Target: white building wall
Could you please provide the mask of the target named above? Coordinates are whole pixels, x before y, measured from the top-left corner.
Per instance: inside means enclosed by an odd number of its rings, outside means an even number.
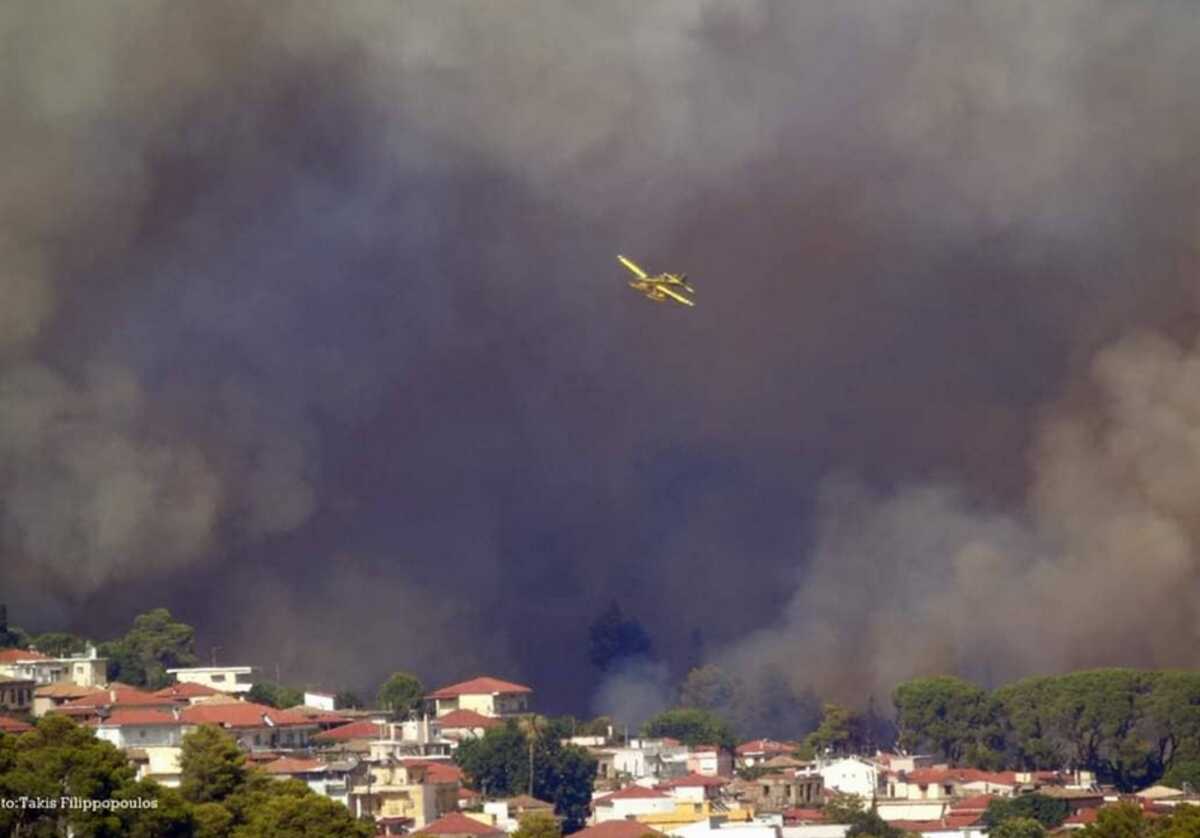
[[[624,820],[630,817],[653,814],[669,814],[675,811],[675,801],[671,798],[632,798],[615,800],[608,804],[598,805],[594,807],[596,823],[616,820]]]
[[[876,796],[878,785],[878,767],[859,760],[849,758],[835,761],[820,767],[818,771],[822,777],[824,787],[846,794],[853,794],[869,800]]]

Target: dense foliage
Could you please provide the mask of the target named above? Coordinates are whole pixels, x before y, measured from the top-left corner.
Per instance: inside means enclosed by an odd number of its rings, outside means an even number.
[[[423,703],[425,690],[421,681],[413,675],[406,672],[396,672],[391,675],[378,690],[377,699],[379,707],[405,719],[420,710]]]
[[[990,801],[983,817],[984,823],[989,827],[995,827],[1007,821],[1015,819],[1031,819],[1048,829],[1054,829],[1060,826],[1069,814],[1070,808],[1067,800],[1050,797],[1042,794],[1035,793],[1009,798],[998,798]]]
[[[298,689],[268,681],[254,683],[246,696],[248,700],[280,709],[284,709],[303,704],[304,698],[304,692]]]
[[[137,616],[125,637],[102,644],[100,654],[108,659],[108,679],[154,690],[167,686],[171,679],[166,673],[166,669],[196,666],[194,629],[189,625],[176,621],[167,609],[159,608]]]
[[[1200,834],[1200,807],[1185,805],[1176,808],[1169,814],[1148,818],[1139,807],[1133,804],[1122,804],[1100,809],[1095,823],[1089,825],[1076,834],[1082,838],[1194,838]]]
[[[1105,669],[1025,679],[990,693],[961,679],[946,677],[914,679],[899,686],[894,695],[902,747],[935,753],[952,761],[985,768],[1007,767],[1022,770],[1060,769],[1065,766],[1093,771],[1102,782],[1111,782],[1123,790],[1141,788],[1167,776],[1180,783],[1200,778],[1200,672]]]
[[[763,737],[778,739],[798,739],[818,725],[821,714],[821,704],[812,692],[797,692],[787,674],[780,669],[767,667],[755,673],[749,681],[731,675],[720,667],[712,664],[691,669],[680,687],[679,706],[706,710],[726,721],[737,737],[745,739]]]
[[[371,827],[354,820],[344,806],[314,793],[302,781],[280,781],[245,767],[243,756],[231,738],[214,728],[202,728],[185,738],[182,759],[182,785],[178,791],[134,779],[135,771],[119,750],[63,716],[53,715],[41,719],[34,730],[17,736],[0,734],[0,791],[5,799],[28,799],[59,802],[64,796],[100,803],[89,809],[42,805],[0,810],[0,834],[16,834],[37,838],[69,834],[90,838],[129,836],[133,838],[263,838],[286,835],[301,838],[369,838]],[[121,808],[121,801],[139,801],[138,807]]]
[[[561,720],[522,728],[513,720],[503,726],[491,729],[482,738],[465,740],[455,752],[454,759],[463,770],[467,784],[488,797],[506,797],[525,793],[554,804],[556,813],[562,817],[565,832],[578,830],[586,820],[597,768],[596,760],[583,748],[562,744],[563,737],[569,734]]]
[[[650,719],[643,725],[642,734],[648,737],[667,737],[675,739],[689,746],[707,745],[731,748],[735,746],[735,737],[729,724],[714,713],[700,708],[675,708],[658,714]]]

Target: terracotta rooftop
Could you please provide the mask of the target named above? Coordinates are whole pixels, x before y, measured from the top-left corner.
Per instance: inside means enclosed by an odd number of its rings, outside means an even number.
[[[730,781],[724,778],[706,776],[694,773],[667,780],[659,784],[659,788],[697,787],[698,786],[722,786],[727,785]]]
[[[102,688],[93,686],[82,686],[71,683],[60,682],[37,687],[34,692],[34,697],[53,698],[68,700],[99,692],[106,692]]]
[[[0,649],[0,664],[8,664],[26,661],[44,661],[53,660],[53,658],[32,650],[13,648],[8,648],[4,649]]]
[[[87,709],[107,706],[146,707],[159,707],[172,705],[174,701],[137,688],[127,687],[121,688],[100,689],[64,703],[59,709],[68,712],[73,709]]]
[[[20,720],[10,717],[0,715],[0,732],[11,734],[22,733],[33,729],[33,726]]]
[[[502,720],[492,717],[486,716],[471,710],[459,709],[450,712],[437,719],[438,724],[444,729],[456,729],[491,728],[503,724]]]
[[[452,812],[440,818],[422,829],[411,833],[415,835],[450,836],[460,836],[465,835],[478,836],[505,835],[503,831],[493,826],[488,825],[460,813]]]
[[[671,797],[660,789],[650,788],[634,785],[630,785],[615,792],[593,799],[593,805],[610,805],[613,800],[636,799],[663,799]]]
[[[612,820],[588,827],[572,834],[572,838],[640,838],[647,835],[659,836],[663,833],[637,821],[629,820]]]
[[[447,699],[454,698],[464,695],[484,695],[532,693],[532,689],[526,686],[486,676],[482,676],[441,688],[427,695],[427,699]]]
[[[181,718],[191,724],[209,724],[235,728],[254,728],[270,726],[312,726],[316,723],[288,710],[280,710],[253,702],[238,701],[230,703],[210,704],[206,703],[190,705],[181,709]]]
[[[357,739],[378,739],[381,735],[381,725],[368,720],[360,720],[328,729],[314,736],[314,740],[339,742]]]
[[[167,686],[155,692],[154,695],[166,698],[187,700],[192,698],[212,696],[222,694],[221,691],[203,684],[192,682],[182,682]]]
[[[300,774],[325,772],[328,768],[327,764],[315,759],[300,759],[285,756],[263,765],[261,770],[273,774]]]
[[[103,719],[95,719],[89,724],[121,727],[122,726],[182,726],[184,723],[170,712],[144,708],[131,708],[129,709],[116,709]]]

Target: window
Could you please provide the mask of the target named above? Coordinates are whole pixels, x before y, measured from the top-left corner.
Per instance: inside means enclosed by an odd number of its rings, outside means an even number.
[[[953,786],[948,784],[943,786],[943,789],[946,796],[952,796],[953,792]]]
[[[214,682],[222,682],[222,683],[226,681],[226,675],[222,673],[223,674],[212,674],[209,679]]]

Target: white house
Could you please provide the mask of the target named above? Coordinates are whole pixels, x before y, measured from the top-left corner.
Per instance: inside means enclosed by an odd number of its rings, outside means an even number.
[[[181,745],[186,725],[180,718],[179,714],[150,709],[134,708],[130,709],[114,709],[106,716],[94,722],[95,735],[121,749],[155,747],[176,747]]]
[[[528,712],[528,702],[533,690],[526,686],[486,676],[482,676],[466,681],[444,687],[425,696],[426,701],[433,705],[436,715],[440,717],[456,710],[470,710],[487,717],[502,717],[522,714]]]
[[[358,763],[326,763],[319,760],[282,757],[263,766],[262,770],[268,774],[280,779],[293,778],[303,781],[315,792],[349,807],[350,775]]]
[[[303,703],[305,706],[332,712],[338,709],[336,705],[336,695],[328,693],[305,691]]]
[[[173,675],[179,683],[195,683],[226,693],[241,694],[249,692],[253,685],[256,667],[242,666],[244,667],[195,667],[166,670],[168,674]]]
[[[33,650],[10,649],[0,650],[0,674],[15,678],[30,679],[39,685],[62,683],[71,683],[82,686],[97,686],[107,683],[107,659],[98,657],[95,646],[89,645],[83,654],[59,658],[51,657]]]
[[[747,823],[737,822],[713,823],[713,819],[704,819],[697,822],[668,829],[667,833],[678,838],[780,838],[781,824],[764,820],[760,820]]]
[[[880,767],[874,763],[857,757],[849,757],[822,764],[818,769],[825,788],[847,794],[857,795],[868,801],[877,796],[880,789]]]
[[[676,800],[672,795],[660,790],[632,785],[615,792],[594,798],[593,803],[594,819],[596,823],[629,819],[641,816],[659,814],[668,815],[676,811]]]

